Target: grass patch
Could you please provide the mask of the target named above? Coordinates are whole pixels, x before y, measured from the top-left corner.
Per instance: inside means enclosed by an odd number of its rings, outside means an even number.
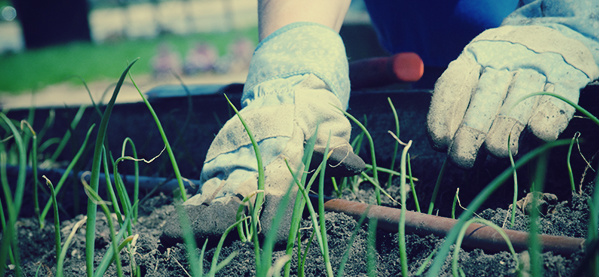
[[[30,50],[16,54],[0,55],[0,92],[15,94],[34,91],[49,85],[69,81],[79,85],[81,82],[78,76],[88,82],[105,79],[111,79],[123,72],[121,68],[125,65],[123,61],[131,61],[140,56],[135,68],[135,74],[146,74],[152,72],[152,58],[156,55],[158,46],[163,43],[167,44],[183,58],[187,55],[188,50],[200,42],[207,42],[213,44],[221,56],[227,53],[229,45],[239,37],[246,37],[257,43],[257,27],[247,29],[225,33],[215,33],[197,34],[185,36],[166,35],[151,39],[126,40],[112,43],[99,44],[80,42],[34,50]]]

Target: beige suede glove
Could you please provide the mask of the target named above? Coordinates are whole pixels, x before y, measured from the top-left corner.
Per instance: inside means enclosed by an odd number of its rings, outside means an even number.
[[[300,176],[304,170],[302,162],[305,142],[313,136],[318,125],[318,131],[315,150],[323,152],[328,142],[332,153],[329,164],[336,166],[337,173],[351,175],[359,173],[365,166],[364,162],[355,154],[348,142],[351,131],[350,123],[340,110],[346,109],[349,93],[348,67],[343,44],[337,33],[321,25],[301,23],[288,25],[269,36],[258,47],[254,55],[245,87],[240,114],[258,143],[263,158],[265,174],[265,201],[260,218],[260,224],[263,235],[271,228],[271,223],[282,197],[291,189],[290,201],[282,225],[278,227],[277,241],[287,240],[290,219],[297,189],[285,160]],[[255,154],[248,135],[236,115],[224,125],[215,138],[208,152],[201,175],[202,184],[199,193],[184,203],[192,222],[193,229],[197,236],[219,235],[236,220],[236,214],[242,199],[257,191],[258,171]],[[174,237],[180,236],[179,224],[171,224],[165,230],[166,235]]]
[[[527,95],[543,91],[555,93],[577,103],[580,89],[599,76],[599,69],[589,49],[579,41],[565,36],[556,30],[540,26],[505,26],[483,32],[467,45],[459,57],[451,63],[436,83],[427,120],[429,133],[436,149],[447,150],[452,160],[461,167],[468,168],[473,166],[480,148],[484,144],[489,152],[495,156],[504,157],[508,155],[508,137],[511,133],[510,148],[516,155],[520,135],[526,126],[538,137],[547,141],[555,140],[565,128],[575,112],[574,108],[559,99],[549,96],[536,96],[517,102]]]

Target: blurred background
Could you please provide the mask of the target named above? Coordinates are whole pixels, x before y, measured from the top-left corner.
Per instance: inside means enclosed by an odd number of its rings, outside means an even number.
[[[257,0],[22,0],[0,0],[0,103],[10,101],[15,96],[34,93],[40,95],[49,90],[62,91],[80,90],[84,81],[93,90],[102,90],[117,80],[127,63],[140,57],[132,71],[137,83],[145,89],[161,84],[179,82],[173,73],[177,74],[185,83],[222,83],[243,82],[247,73],[247,66],[257,42]],[[373,55],[380,51],[362,1],[353,1],[345,23],[358,28],[342,32],[350,40],[348,54],[360,58]]]

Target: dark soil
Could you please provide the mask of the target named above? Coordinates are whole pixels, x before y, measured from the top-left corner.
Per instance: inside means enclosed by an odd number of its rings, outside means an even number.
[[[346,276],[366,276],[370,270],[376,270],[376,276],[400,276],[401,272],[397,234],[378,230],[374,249],[370,247],[372,239],[369,235],[368,222],[359,228],[356,220],[344,214],[328,212],[325,219],[333,270],[337,270],[354,230],[358,228],[344,271]],[[161,194],[143,202],[140,209],[140,218],[133,231],[140,236],[135,246],[135,261],[141,270],[142,276],[188,276],[189,271],[185,245],[181,243],[166,243],[161,242],[162,228],[167,222],[167,213],[172,210],[172,197]],[[48,221],[42,230],[34,218],[25,218],[18,222],[21,261],[25,276],[54,276],[56,264],[53,223]],[[550,207],[548,213],[539,220],[544,234],[583,237],[586,233],[588,217],[587,195],[574,194],[571,199]],[[516,265],[510,252],[488,253],[480,249],[460,250],[459,263],[466,276],[517,276]],[[237,256],[216,275],[222,276],[255,276],[254,245],[232,239],[223,249],[220,255],[221,260],[236,251]],[[443,240],[432,235],[424,236],[408,234],[406,239],[409,270],[412,276],[417,272],[430,254],[439,247]],[[85,224],[78,231],[69,249],[65,264],[65,276],[85,276]],[[544,252],[544,262],[545,276],[572,276],[580,263],[583,253],[579,252],[569,256],[562,256]],[[308,249],[304,270],[305,276],[325,276],[325,267],[316,241],[313,241]],[[96,235],[96,262],[99,263],[110,242],[106,218],[99,212]],[[501,226],[505,226],[507,207],[494,209],[487,209],[477,215],[490,220]],[[310,219],[304,219],[301,240],[301,252],[305,251],[312,232]],[[83,215],[61,222],[63,243],[77,221],[81,220]],[[513,229],[527,230],[527,217],[518,209],[516,223]],[[297,246],[291,262],[292,266],[291,272],[294,276],[298,275]],[[123,267],[128,277],[130,270],[130,257],[122,251]],[[204,266],[208,272],[214,251],[213,247],[206,252]],[[442,270],[442,276],[451,276],[451,265],[448,259]],[[284,250],[278,246],[273,256],[274,261],[284,255]],[[111,265],[106,276],[116,276],[115,265]],[[361,195],[367,195],[370,188],[357,193]],[[14,276],[14,271],[8,271],[8,276]]]

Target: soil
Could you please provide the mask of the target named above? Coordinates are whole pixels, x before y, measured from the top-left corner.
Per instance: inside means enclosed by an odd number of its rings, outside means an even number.
[[[333,270],[337,270],[353,232],[358,228],[345,269],[345,276],[367,276],[369,267],[375,268],[377,276],[400,276],[401,272],[397,234],[377,230],[375,248],[370,247],[368,223],[360,227],[355,219],[340,213],[326,212],[325,219]],[[188,276],[189,272],[185,245],[179,242],[164,242],[162,236],[162,227],[168,222],[167,214],[173,209],[172,202],[173,197],[161,193],[144,201],[140,207],[140,216],[132,231],[140,235],[135,246],[135,260],[143,276]],[[25,276],[53,276],[56,269],[56,262],[54,246],[54,226],[49,220],[42,230],[34,218],[25,218],[18,221],[18,229],[21,261]],[[539,220],[543,233],[562,236],[585,237],[588,218],[587,194],[573,194],[571,199],[550,206],[546,215]],[[480,249],[460,250],[459,263],[466,276],[517,276],[516,265],[510,252],[488,253]],[[229,240],[219,256],[221,260],[236,251],[236,257],[216,275],[220,276],[255,276],[254,245],[236,240]],[[406,240],[410,275],[414,275],[432,252],[439,247],[443,239],[432,235],[424,236],[408,234]],[[85,276],[85,224],[76,233],[68,252],[65,264],[65,276]],[[545,276],[572,276],[582,260],[582,251],[567,257],[550,253],[543,253]],[[315,240],[308,249],[304,270],[305,276],[326,276],[323,260]],[[110,242],[106,218],[99,212],[96,234],[96,264],[100,261]],[[478,216],[492,221],[500,226],[505,225],[507,207],[481,211]],[[310,218],[305,218],[302,223],[301,248],[302,254],[309,242],[312,231]],[[83,214],[61,222],[63,243],[76,222],[82,220]],[[516,223],[512,229],[527,230],[528,217],[517,209]],[[204,268],[208,271],[215,247],[211,245],[205,255]],[[122,251],[123,269],[128,277],[130,270],[129,256]],[[297,245],[291,263],[293,276],[298,275]],[[364,183],[356,195],[372,195],[372,187]],[[451,276],[451,264],[448,258],[442,270],[442,276]],[[273,261],[284,255],[284,248],[276,246]],[[106,276],[116,276],[115,266],[111,265]],[[9,270],[7,276],[14,276],[14,271]],[[395,196],[400,190],[389,190]]]

